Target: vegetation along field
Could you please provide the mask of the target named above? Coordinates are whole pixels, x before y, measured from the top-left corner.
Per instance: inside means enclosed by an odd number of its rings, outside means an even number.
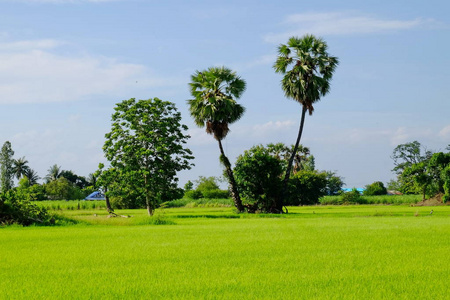
[[[44,227],[31,226],[27,227],[12,226],[0,228],[0,288],[3,299],[131,299],[136,298],[223,299],[445,299],[448,295],[448,255],[450,248],[450,207],[373,206],[362,205],[358,206],[325,206],[289,207],[289,214],[236,214],[231,207],[180,208],[158,209],[153,217],[149,217],[146,210],[121,210],[117,213],[131,218],[108,218],[105,209],[65,210],[59,213],[79,221],[77,225]]]

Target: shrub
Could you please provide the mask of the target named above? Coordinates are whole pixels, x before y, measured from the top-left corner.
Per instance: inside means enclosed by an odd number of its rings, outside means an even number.
[[[216,199],[229,198],[230,196],[229,191],[227,190],[213,189],[215,190],[206,190],[202,192],[204,198],[209,199]]]
[[[354,188],[352,191],[348,192],[342,194],[341,199],[342,197],[342,204],[365,204],[367,201],[366,202],[364,198],[362,198],[360,192]]]
[[[290,179],[289,186],[290,186],[288,199],[286,199],[288,205],[310,205],[319,203],[319,198],[326,194],[327,178],[327,174],[323,172],[319,173],[315,171],[302,170],[298,172]]]
[[[380,195],[386,195],[387,193],[387,191],[382,182],[378,181],[366,186],[366,188],[363,193],[363,194],[367,196]]]
[[[203,198],[203,195],[201,191],[197,190],[190,190],[185,193],[185,197],[191,199],[198,199]]]
[[[275,212],[279,206],[282,183],[281,176],[283,169],[283,164],[280,159],[272,156],[267,149],[260,145],[247,150],[237,158],[236,165],[234,169],[235,178],[244,203],[250,213],[259,210],[265,212]]]

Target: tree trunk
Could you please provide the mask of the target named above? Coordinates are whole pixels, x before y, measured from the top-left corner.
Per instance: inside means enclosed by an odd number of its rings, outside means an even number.
[[[107,192],[108,190],[106,186],[105,189],[105,200],[108,213],[113,212],[114,212],[114,209],[112,209],[109,199]]]
[[[225,155],[222,145],[221,141],[222,140],[218,139],[219,146],[221,154],[221,160],[224,165],[226,169],[227,177],[228,177],[231,194],[232,197],[236,207],[239,212],[244,212],[244,207],[238,191],[237,186],[231,166],[231,164],[228,159]]]
[[[149,216],[151,216],[153,215],[153,211],[150,199],[149,191],[147,185],[148,181],[147,179],[147,175],[144,175],[145,189],[145,195],[147,211]]]
[[[282,211],[283,204],[286,198],[288,190],[288,184],[293,163],[294,158],[299,146],[302,134],[307,108],[304,104],[302,110],[301,119],[298,136],[292,153],[288,162],[288,164],[287,168],[283,182],[283,186],[281,200],[277,207],[278,210]]]

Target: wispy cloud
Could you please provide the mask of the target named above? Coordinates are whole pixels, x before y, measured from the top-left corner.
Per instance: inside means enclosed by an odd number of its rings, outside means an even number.
[[[383,19],[365,14],[349,12],[328,12],[324,13],[312,13],[296,14],[287,16],[282,25],[287,27],[286,31],[281,33],[271,33],[265,36],[265,42],[278,43],[284,41],[292,36],[301,36],[307,33],[313,34],[321,36],[326,35],[341,35],[364,34],[368,34],[406,30],[423,27],[437,23],[434,19],[417,18],[410,20],[401,20]]]
[[[113,58],[95,56],[83,54],[59,54],[57,50],[64,42],[48,39],[42,40],[20,41],[5,43],[0,43],[0,86],[0,103],[41,103],[71,101],[80,100],[90,96],[120,94],[130,89],[134,92],[151,87],[170,86],[174,84],[172,80],[160,78],[152,74],[150,70],[143,65],[120,62]]]

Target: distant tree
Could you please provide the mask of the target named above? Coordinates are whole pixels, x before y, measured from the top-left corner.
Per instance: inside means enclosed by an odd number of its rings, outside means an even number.
[[[184,186],[184,190],[185,192],[193,190],[194,185],[192,181],[188,180],[188,181]]]
[[[65,178],[75,186],[76,186],[80,189],[82,189],[88,186],[88,183],[85,177],[77,175],[73,171],[69,170],[64,170],[60,172],[60,177],[64,177]]]
[[[61,177],[61,167],[56,164],[54,164],[48,169],[48,173],[47,174],[44,178],[47,183],[53,181],[54,181]]]
[[[29,169],[25,170],[24,177],[25,175],[28,179],[31,186],[35,185],[39,182],[37,182],[40,178],[35,170],[28,168]]]
[[[241,118],[245,110],[243,106],[238,104],[236,100],[240,98],[246,87],[246,82],[229,69],[224,67],[212,67],[203,71],[196,71],[191,77],[190,89],[193,99],[188,100],[189,110],[196,124],[200,127],[206,127],[206,132],[213,135],[218,142],[221,155],[220,160],[225,168],[230,187],[230,191],[236,207],[238,211],[242,212],[244,210],[231,165],[223,150],[222,141],[227,135],[229,131],[229,125],[235,122]]]
[[[73,186],[66,178],[62,177],[61,177],[57,179],[49,182],[44,185],[45,189],[45,191],[49,199],[54,200],[72,200],[74,195],[74,191]]]
[[[10,190],[13,186],[14,166],[14,162],[13,158],[14,152],[12,149],[11,143],[7,140],[3,145],[1,150],[0,157],[0,163],[1,165],[0,174],[1,192],[3,193]]]
[[[121,176],[120,181],[129,191],[133,190],[138,194],[143,195],[148,214],[152,215],[157,204],[162,201],[168,190],[176,188],[177,179],[176,175],[178,171],[190,169],[192,164],[188,161],[193,160],[192,152],[184,146],[189,136],[182,133],[189,128],[181,123],[181,116],[173,103],[156,98],[145,100],[136,100],[132,98],[117,104],[112,119],[111,131],[105,135],[106,139],[103,149],[106,157],[110,162],[112,169],[118,170]]]
[[[383,183],[379,181],[376,181],[369,185],[366,185],[364,192],[363,190],[363,195],[367,196],[380,195],[385,195],[387,194],[387,190]]]
[[[23,176],[26,176],[27,171],[31,170],[30,169],[28,165],[27,166],[28,162],[25,158],[26,157],[23,157],[16,160],[15,158],[13,161],[13,171],[16,178],[19,179]]]
[[[336,174],[336,172],[329,171],[325,171],[327,181],[326,188],[326,194],[329,195],[336,195],[341,193],[342,189],[345,184],[343,180],[345,180],[344,179]]]
[[[286,44],[280,45],[278,49],[278,57],[273,67],[277,73],[283,74],[284,76],[281,82],[282,88],[285,93],[286,97],[291,98],[302,105],[301,121],[297,139],[290,157],[284,178],[284,183],[282,197],[284,198],[288,188],[288,183],[293,163],[302,134],[306,112],[312,115],[314,109],[313,105],[329,92],[331,79],[338,62],[337,58],[329,55],[327,51],[327,45],[325,41],[312,35],[306,35],[301,38],[295,37],[291,37]],[[292,69],[288,69],[291,65]]]
[[[398,145],[393,151],[391,158],[394,160],[395,167],[392,171],[396,172],[397,174],[401,174],[405,168],[410,167],[414,164],[416,164],[430,159],[434,152],[424,149],[423,149],[422,145],[417,141],[412,142]]]

